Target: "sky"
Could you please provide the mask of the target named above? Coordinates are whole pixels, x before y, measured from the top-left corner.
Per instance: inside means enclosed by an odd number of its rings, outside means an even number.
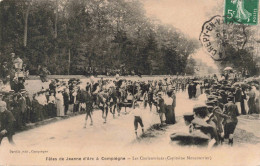
[[[208,20],[216,14],[222,14],[217,12],[213,8],[219,4],[217,0],[143,0],[146,13],[148,17],[160,19],[162,23],[172,25],[188,36],[199,40],[199,36],[202,28],[203,23]],[[201,59],[202,61],[215,68],[217,68],[214,62],[215,61],[211,59],[210,55],[205,52],[202,48],[192,55],[195,58]]]

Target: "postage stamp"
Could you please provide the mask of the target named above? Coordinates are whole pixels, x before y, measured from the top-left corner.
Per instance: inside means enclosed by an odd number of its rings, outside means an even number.
[[[234,19],[236,24],[237,22],[249,25],[257,25],[258,23],[259,0],[225,0],[225,8],[224,15],[228,17],[225,17],[225,22],[228,23],[233,21]]]
[[[222,16],[216,15],[209,20],[207,21],[203,24],[199,39],[205,51],[216,61],[220,61],[225,59],[226,57],[225,51],[226,49],[231,47],[237,50],[242,49],[243,49],[244,46],[247,40],[247,36],[245,32],[245,25],[234,20],[233,20],[226,24],[225,21],[226,16]]]

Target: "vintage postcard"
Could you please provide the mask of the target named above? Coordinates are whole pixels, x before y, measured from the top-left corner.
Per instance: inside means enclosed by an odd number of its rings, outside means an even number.
[[[0,166],[70,165],[112,166],[117,165],[142,166],[260,166],[260,160],[260,92],[260,45],[259,0],[0,0]]]

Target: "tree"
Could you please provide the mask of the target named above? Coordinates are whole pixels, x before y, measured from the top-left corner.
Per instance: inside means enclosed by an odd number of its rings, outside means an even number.
[[[186,67],[188,56],[194,52],[197,48],[197,41],[186,37],[173,27],[164,25],[158,21],[152,20],[147,18],[141,1],[137,0],[65,0],[41,0],[43,1],[29,0],[18,1],[12,0],[4,0],[0,2],[1,15],[1,22],[0,26],[1,32],[0,40],[1,44],[0,49],[7,59],[7,55],[13,52],[21,56],[28,65],[31,74],[36,74],[38,65],[45,65],[52,74],[83,74],[85,68],[91,66],[101,73],[105,73],[105,70],[113,70],[118,69],[123,65],[127,73],[134,70],[143,74],[170,74],[183,73]]]

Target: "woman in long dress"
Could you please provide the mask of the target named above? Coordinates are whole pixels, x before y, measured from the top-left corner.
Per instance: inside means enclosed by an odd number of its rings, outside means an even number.
[[[198,98],[201,94],[201,88],[199,82],[196,86],[196,98]]]
[[[173,91],[168,91],[166,96],[164,97],[165,111],[166,124],[174,124],[176,122],[175,117],[175,110],[174,110],[176,102],[175,100],[176,100],[175,96],[173,100]]]
[[[62,91],[58,91],[58,93],[56,95],[56,102],[57,112],[57,116],[64,116],[65,115],[64,110],[64,105],[63,96],[61,92]]]
[[[56,108],[55,104],[56,100],[54,94],[54,92],[51,92],[51,95],[49,96],[48,107],[48,115],[49,117],[53,117],[56,116]]]

